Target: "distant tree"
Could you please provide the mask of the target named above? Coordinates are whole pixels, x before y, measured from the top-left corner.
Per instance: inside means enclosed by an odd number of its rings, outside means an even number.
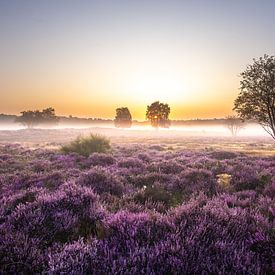
[[[257,60],[253,59],[254,63],[252,65],[248,65],[245,71],[241,73],[242,79],[240,83],[240,89],[241,91],[234,103],[234,109],[243,120],[248,119],[255,119],[265,130],[269,134],[275,139],[275,56],[264,55]]]
[[[15,122],[21,123],[24,126],[28,128],[33,128],[37,125],[38,125],[40,121],[38,120],[40,119],[39,114],[40,112],[38,110],[34,111],[28,110],[29,111],[24,111],[20,112],[21,114],[21,116],[17,117],[15,120]]]
[[[52,125],[58,123],[58,119],[59,120],[55,113],[55,109],[50,107],[45,109],[40,112],[40,122],[41,124]]]
[[[122,128],[130,128],[132,124],[132,117],[130,112],[128,108],[126,107],[116,108],[116,116],[114,121],[115,125],[115,127]]]
[[[169,128],[170,124],[169,117],[170,112],[170,108],[168,104],[161,103],[158,101],[157,101],[148,106],[147,105],[146,118],[146,119],[150,120],[152,126],[156,128],[162,127],[165,128]]]
[[[45,124],[50,125],[55,124],[58,122],[58,118],[55,114],[55,110],[52,108],[48,108],[41,111],[37,110],[33,111],[30,110],[21,112],[21,116],[17,117],[15,121],[16,122],[20,123],[28,128],[33,128],[38,125],[41,124]]]
[[[244,127],[244,123],[241,119],[236,116],[227,116],[225,120],[225,127],[231,132],[232,136],[237,136],[238,132]]]

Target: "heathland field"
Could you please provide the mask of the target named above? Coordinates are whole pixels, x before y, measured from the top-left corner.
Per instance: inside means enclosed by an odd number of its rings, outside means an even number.
[[[114,274],[263,274],[272,273],[272,256],[274,249],[275,146],[271,138],[238,137],[240,138],[202,136],[198,137],[178,133],[121,131],[104,129],[96,130],[110,139],[111,145],[106,150],[84,155],[59,148],[81,134],[86,136],[91,130],[68,130],[38,130],[0,131],[0,273],[17,272],[31,273]]]

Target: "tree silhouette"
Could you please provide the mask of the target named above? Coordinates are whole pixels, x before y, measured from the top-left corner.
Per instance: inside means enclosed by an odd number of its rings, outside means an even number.
[[[241,73],[242,79],[240,83],[240,89],[241,91],[234,103],[234,110],[239,114],[240,118],[245,119],[255,119],[265,130],[269,134],[275,139],[275,57],[273,56],[264,55],[264,57],[261,57],[257,60],[253,59],[254,63],[252,65],[248,65],[245,71]]]
[[[227,116],[225,120],[225,125],[227,129],[231,132],[232,136],[237,136],[238,132],[244,127],[244,123],[241,119],[236,116]]]
[[[170,112],[170,108],[168,104],[161,103],[158,101],[157,101],[148,106],[147,105],[146,118],[146,119],[150,120],[151,124],[154,128],[162,127],[164,128],[168,128],[170,125],[169,116]]]
[[[55,113],[55,109],[50,107],[45,109],[40,112],[40,123],[50,125],[56,124],[58,121],[59,120]]]
[[[132,117],[130,112],[128,108],[126,107],[116,108],[116,116],[114,121],[115,127],[120,128],[130,128],[132,124]]]
[[[33,111],[30,110],[21,112],[21,116],[17,117],[15,121],[19,123],[20,123],[28,128],[33,128],[38,125],[41,124],[52,125],[57,123],[58,122],[58,118],[55,114],[55,110],[54,109],[50,107],[51,108],[47,108],[41,111],[37,110]]]
[[[37,110],[33,111],[29,110],[28,111],[24,111],[20,112],[21,114],[21,116],[16,118],[15,121],[22,124],[24,126],[28,128],[33,128],[37,125],[38,125],[40,121],[38,120],[40,119],[39,114],[40,112]]]

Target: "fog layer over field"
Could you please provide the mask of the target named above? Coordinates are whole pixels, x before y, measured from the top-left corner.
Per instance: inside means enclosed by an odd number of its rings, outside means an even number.
[[[159,128],[161,129],[156,130],[150,126],[135,125],[128,129],[120,130],[124,133],[130,131],[139,131],[139,136],[141,132],[156,132],[173,134],[197,136],[231,136],[230,132],[225,126],[221,125],[201,125],[179,126],[172,126],[167,129]],[[84,124],[63,124],[61,123],[57,125],[52,127],[47,127],[39,126],[34,129],[79,129],[96,128],[98,129],[102,128],[106,129],[107,127],[113,134],[114,130],[118,133],[119,129],[115,128],[112,124],[98,124],[94,125]],[[238,136],[267,136],[267,134],[261,126],[256,124],[248,124],[243,128],[239,131]],[[0,124],[0,130],[22,130],[26,128],[19,124],[9,124],[3,123],[5,124]]]

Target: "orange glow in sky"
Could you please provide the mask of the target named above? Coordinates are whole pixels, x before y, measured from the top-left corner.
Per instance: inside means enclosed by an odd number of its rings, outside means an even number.
[[[270,35],[273,31],[274,21],[272,0],[264,5],[255,1],[218,1],[199,1],[196,5],[191,1],[81,1],[61,0],[57,2],[39,1],[0,1],[0,35],[1,39],[0,60],[0,113],[18,114],[21,110],[45,108],[51,106],[55,108],[58,115],[70,115],[88,117],[114,118],[116,107],[125,106],[129,108],[134,119],[145,120],[146,106],[157,100],[171,105],[171,119],[217,118],[232,114],[233,102],[239,91],[239,74],[252,59],[266,54],[274,54],[275,38]]]

